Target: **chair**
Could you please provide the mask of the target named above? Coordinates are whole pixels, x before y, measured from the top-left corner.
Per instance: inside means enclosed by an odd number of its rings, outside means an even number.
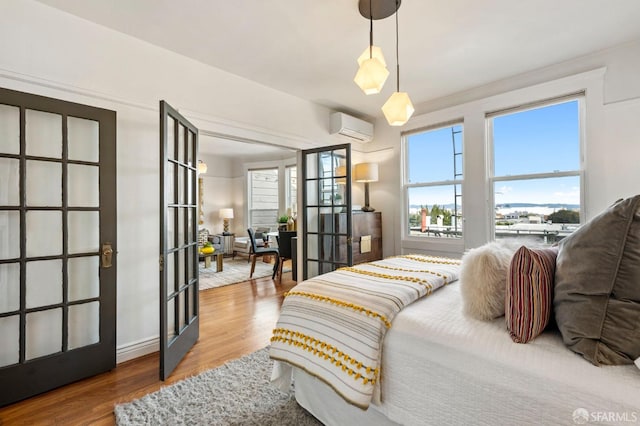
[[[250,279],[254,273],[255,267],[256,257],[266,255],[275,255],[276,257],[274,266],[273,271],[272,279],[274,279],[276,274],[278,270],[279,262],[279,249],[274,247],[258,247],[256,241],[256,235],[252,227],[247,229],[251,243],[252,249],[252,253],[250,254],[251,264]]]
[[[292,258],[292,252],[291,239],[296,236],[297,232],[295,231],[279,231],[279,235],[276,237],[278,245],[279,254],[278,275],[279,279],[281,280],[284,264],[285,261]]]
[[[233,245],[233,259],[237,255],[247,256],[248,263],[251,259],[252,247],[249,237],[235,237]],[[263,234],[268,232],[271,230],[268,228],[262,228],[258,227],[254,229],[256,242],[257,247],[264,247],[264,241],[262,238]]]

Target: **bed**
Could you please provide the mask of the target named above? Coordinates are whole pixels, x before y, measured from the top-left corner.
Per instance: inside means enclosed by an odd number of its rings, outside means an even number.
[[[640,421],[640,370],[633,365],[602,367],[594,366],[565,346],[557,330],[547,330],[528,344],[515,344],[507,333],[504,318],[481,322],[463,315],[459,280],[448,264],[447,271],[453,277],[402,309],[392,318],[392,325],[382,336],[379,379],[375,385],[374,396],[366,409],[348,402],[334,390],[335,386],[305,366],[295,362],[282,362],[282,355],[272,353],[275,363],[272,381],[285,389],[292,378],[298,403],[326,425],[369,424],[439,425],[444,424],[573,424],[590,421],[605,421],[609,424]],[[336,271],[322,276],[322,280],[330,283]],[[422,261],[415,269],[426,269]]]

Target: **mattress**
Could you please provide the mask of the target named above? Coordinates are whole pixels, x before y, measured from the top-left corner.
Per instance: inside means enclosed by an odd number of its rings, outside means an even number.
[[[411,305],[398,314],[386,336],[383,348],[380,391],[380,400],[366,411],[347,404],[323,383],[300,370],[294,369],[296,400],[326,425],[363,424],[393,424],[416,425],[469,424],[505,425],[520,424],[575,424],[587,415],[589,421],[606,420],[607,424],[621,424],[640,420],[640,370],[634,366],[596,367],[566,348],[557,331],[547,331],[528,344],[514,344],[506,330],[504,317],[486,323],[462,315],[462,303],[459,290],[460,285],[456,282],[438,290],[434,294]]]

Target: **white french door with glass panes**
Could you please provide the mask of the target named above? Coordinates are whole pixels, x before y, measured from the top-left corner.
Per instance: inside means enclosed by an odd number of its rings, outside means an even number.
[[[582,166],[581,157],[582,137],[583,95],[574,95],[525,107],[492,113],[487,116],[488,132],[492,144],[493,156],[492,192],[495,215],[493,225],[495,238],[521,238],[534,239],[547,244],[552,244],[564,238],[580,226],[582,199]]]
[[[0,339],[0,406],[11,403],[115,367],[116,235],[116,114],[112,111],[0,88]]]

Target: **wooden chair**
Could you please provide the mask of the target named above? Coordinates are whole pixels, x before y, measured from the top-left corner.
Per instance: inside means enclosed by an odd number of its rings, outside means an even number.
[[[255,263],[258,256],[262,258],[263,255],[275,255],[276,257],[274,265],[272,279],[274,279],[278,270],[279,262],[279,249],[274,247],[258,247],[256,241],[256,236],[254,231],[251,227],[247,229],[252,247],[252,252],[250,255],[251,264],[250,279],[255,271]]]
[[[291,239],[298,233],[295,231],[280,231],[278,236],[276,237],[278,244],[279,255],[278,274],[279,279],[281,280],[284,264],[285,261],[292,258]]]

